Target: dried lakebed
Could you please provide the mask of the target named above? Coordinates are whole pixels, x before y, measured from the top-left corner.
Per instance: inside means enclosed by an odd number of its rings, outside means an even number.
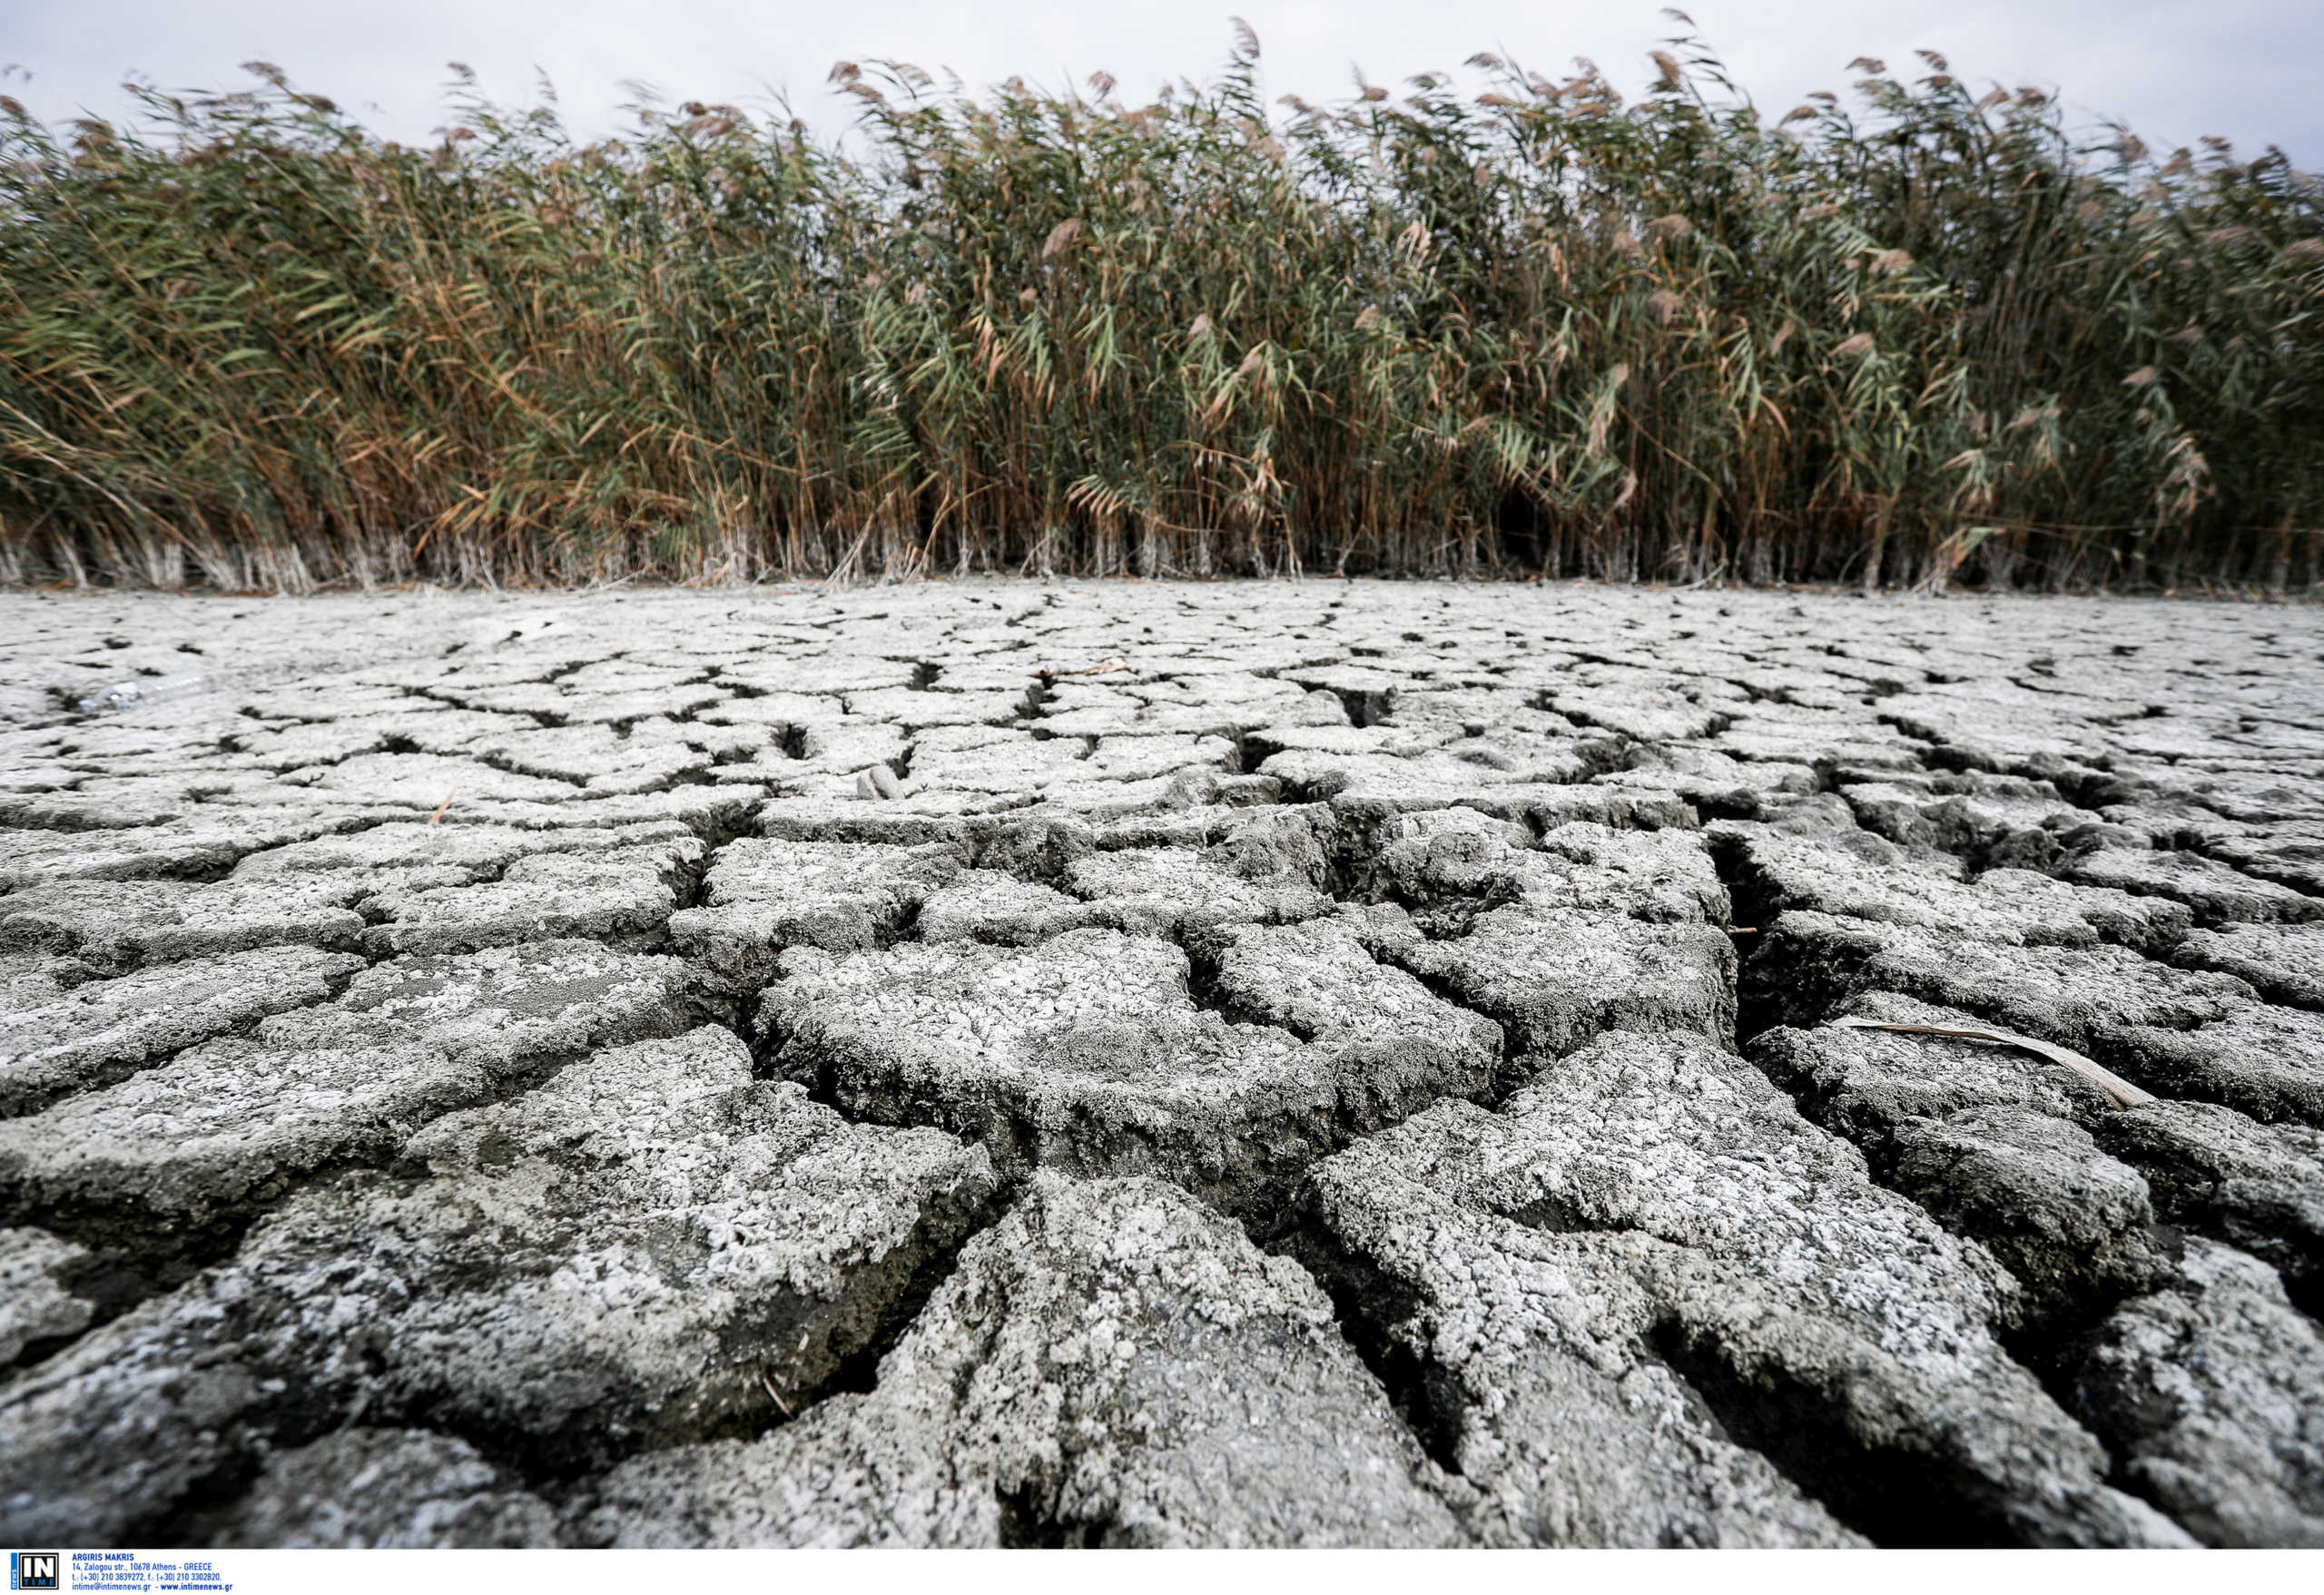
[[[1314,583],[1300,586],[947,584],[882,591],[312,600],[0,597],[0,1521],[12,1542],[312,1544],[2324,1544],[2324,625],[2313,608]],[[82,697],[194,670],[207,690],[94,715]]]

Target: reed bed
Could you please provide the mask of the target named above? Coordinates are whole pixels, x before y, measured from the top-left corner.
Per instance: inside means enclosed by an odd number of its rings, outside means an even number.
[[[2247,161],[2221,143],[2157,156],[2121,128],[2078,134],[2040,91],[1972,88],[1930,54],[1906,74],[1859,59],[1854,94],[1764,114],[1691,36],[1653,53],[1657,80],[1629,102],[1592,66],[1555,81],[1493,55],[1317,106],[1265,99],[1256,40],[1242,28],[1221,74],[1133,105],[1103,74],[1073,92],[942,88],[908,64],[841,64],[832,81],[862,107],[857,134],[822,141],[778,108],[642,104],[621,138],[576,143],[549,103],[509,110],[457,84],[447,134],[431,148],[389,143],[261,64],[252,90],[185,101],[143,88],[135,130],[87,120],[52,130],[0,99],[0,579],[300,590],[334,584],[900,578],[949,572],[1593,576],[1627,580],[2315,588],[2324,505],[2324,189],[2272,149]]]

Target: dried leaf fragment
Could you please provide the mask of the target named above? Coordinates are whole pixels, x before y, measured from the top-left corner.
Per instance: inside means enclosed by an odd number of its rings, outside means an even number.
[[[2009,1048],[2027,1052],[2065,1068],[2097,1086],[2119,1108],[2135,1108],[2158,1099],[2076,1051],[2049,1042],[2008,1032],[1874,1020],[1853,1016],[1832,1020],[1831,1027],[1947,1037]]]

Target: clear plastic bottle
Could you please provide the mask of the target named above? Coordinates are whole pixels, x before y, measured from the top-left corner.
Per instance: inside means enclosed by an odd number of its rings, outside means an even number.
[[[78,709],[84,714],[113,713],[180,700],[209,691],[210,678],[202,673],[183,673],[162,676],[136,678],[110,686],[78,701]]]

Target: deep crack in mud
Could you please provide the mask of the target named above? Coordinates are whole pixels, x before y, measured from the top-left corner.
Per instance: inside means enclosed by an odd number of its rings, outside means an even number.
[[[954,584],[876,592],[241,600],[0,597],[0,1522],[16,1542],[281,1544],[2324,1544],[2324,629],[2314,610],[2024,599],[1922,602],[1581,587]],[[2153,1098],[2127,1108],[2068,1066],[1939,1030],[2003,1031],[2080,1053]],[[120,682],[178,676],[194,647],[208,689],[113,714],[72,706]]]

